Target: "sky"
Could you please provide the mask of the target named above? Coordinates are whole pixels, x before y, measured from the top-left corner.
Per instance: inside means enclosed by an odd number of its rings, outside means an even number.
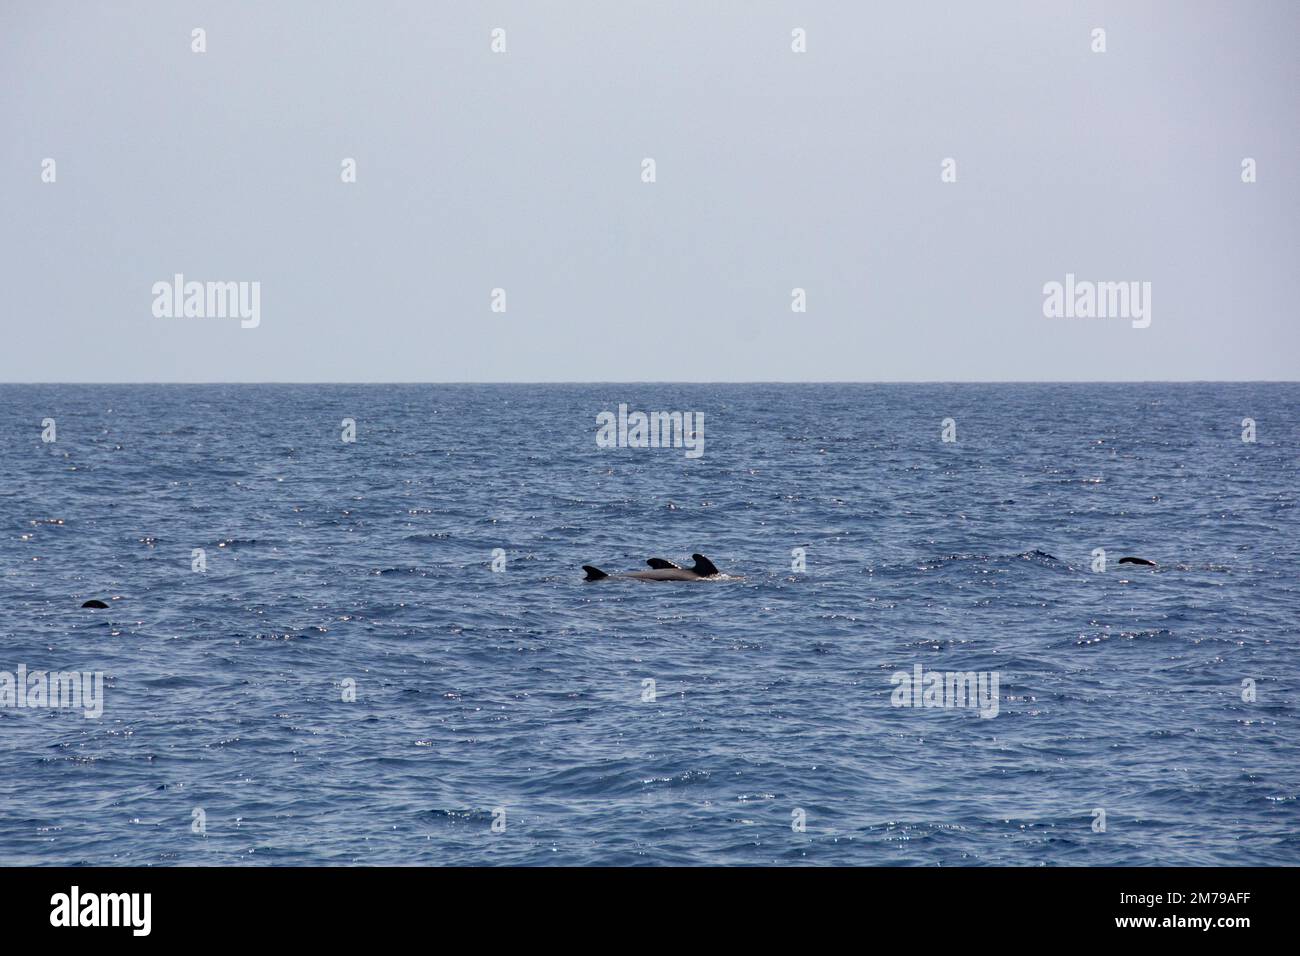
[[[100,4],[6,0],[0,4],[0,382],[989,381],[1291,380],[1300,379],[1300,52],[1300,2],[711,2],[151,2]],[[1149,288],[1149,320],[1046,316],[1044,286],[1067,278]],[[257,320],[166,313],[154,286],[190,281],[257,283]]]

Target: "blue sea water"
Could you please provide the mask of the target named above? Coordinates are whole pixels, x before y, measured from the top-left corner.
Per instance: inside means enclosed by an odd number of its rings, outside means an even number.
[[[69,710],[0,708],[0,864],[574,864],[1099,865],[1300,864],[1299,557],[1300,386],[1293,384],[1007,385],[654,385],[540,386],[0,386],[0,669],[103,671],[106,703],[99,720]],[[618,408],[704,412],[705,455],[689,460],[681,449],[598,449],[595,416]],[[998,673],[998,712],[892,706],[892,674],[924,669]],[[685,563],[698,550],[740,580],[688,584],[582,583],[581,564],[631,571],[653,554]],[[1114,564],[1127,553],[1156,560],[1157,570]],[[1242,442],[1242,418],[1257,420],[1258,442]],[[342,419],[356,419],[357,442],[341,442]],[[41,441],[42,419],[56,419],[57,441]],[[1090,570],[1096,547],[1110,555],[1105,573]],[[946,417],[956,420],[957,442],[939,440]],[[193,549],[206,550],[207,571],[192,571]],[[806,549],[806,571],[792,571],[794,548]]]

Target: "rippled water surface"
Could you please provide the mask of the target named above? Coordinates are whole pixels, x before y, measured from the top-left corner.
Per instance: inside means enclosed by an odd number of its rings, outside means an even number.
[[[126,864],[1300,864],[1298,682],[1300,385],[559,386],[0,386],[0,669],[103,671],[106,709],[97,721],[68,710],[0,709],[0,862]],[[596,415],[618,407],[704,412],[706,452],[596,448]],[[999,674],[998,713],[891,706],[892,674],[922,668]],[[631,571],[653,554],[684,563],[697,550],[742,580],[686,584],[582,583],[581,564]],[[1156,560],[1157,570],[1114,564],[1126,553]],[[357,443],[340,441],[342,419],[356,419]],[[1258,442],[1241,441],[1243,417],[1258,422]],[[1092,573],[1093,549],[1107,549],[1109,569]],[[56,419],[57,441],[41,442],[42,419]],[[956,420],[957,443],[939,440],[946,417]],[[806,572],[791,571],[794,548],[806,549]],[[207,571],[190,570],[195,548],[206,550]]]

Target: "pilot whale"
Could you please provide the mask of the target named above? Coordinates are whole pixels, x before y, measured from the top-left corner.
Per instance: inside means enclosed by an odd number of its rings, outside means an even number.
[[[691,568],[682,568],[672,562],[659,558],[650,558],[646,562],[653,570],[611,574],[589,565],[582,565],[585,575],[584,581],[590,582],[614,578],[644,581],[695,581],[711,579],[728,579],[727,575],[722,575],[711,561],[703,555],[697,553],[692,555],[694,563]]]

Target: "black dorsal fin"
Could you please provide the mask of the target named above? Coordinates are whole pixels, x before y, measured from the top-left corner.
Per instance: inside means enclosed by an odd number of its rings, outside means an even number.
[[[646,564],[653,569],[659,570],[668,569],[680,569],[680,566],[666,559],[653,557],[646,560]]]
[[[695,563],[692,569],[695,573],[701,576],[709,576],[716,575],[720,573],[716,566],[707,558],[701,554],[696,553],[691,556]]]
[[[585,581],[596,581],[609,577],[607,573],[593,566],[585,565],[581,568],[586,572]]]

